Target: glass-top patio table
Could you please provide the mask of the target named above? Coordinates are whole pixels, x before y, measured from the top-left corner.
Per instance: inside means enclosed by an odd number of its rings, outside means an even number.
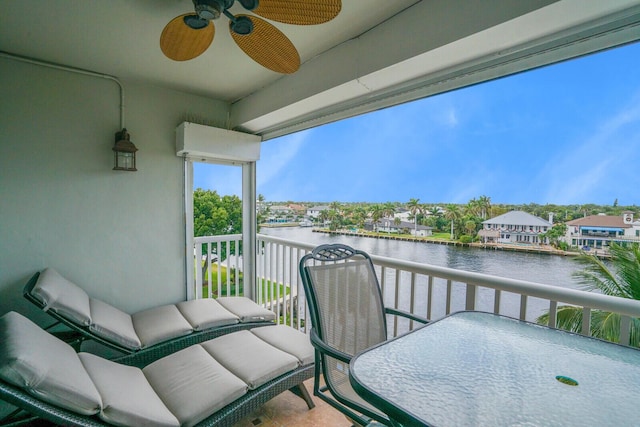
[[[403,425],[458,426],[611,426],[640,425],[640,351],[635,349],[494,314],[478,312],[459,312],[365,351],[353,358],[350,365],[350,380],[355,390],[365,399]]]

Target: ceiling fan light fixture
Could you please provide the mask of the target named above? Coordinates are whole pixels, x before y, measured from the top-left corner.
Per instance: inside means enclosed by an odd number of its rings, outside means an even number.
[[[196,30],[198,30],[207,27],[209,23],[209,21],[201,18],[197,15],[186,15],[183,19],[185,24],[190,28]]]
[[[254,28],[253,23],[248,16],[238,16],[234,20],[230,22],[230,27],[233,32],[239,35],[247,35],[252,33]]]
[[[245,9],[251,11],[258,7],[259,3],[259,0],[238,0]]]

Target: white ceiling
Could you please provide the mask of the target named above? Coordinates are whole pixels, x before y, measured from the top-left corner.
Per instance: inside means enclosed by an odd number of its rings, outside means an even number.
[[[192,0],[1,0],[0,27],[0,49],[32,57],[116,76],[122,79],[143,80],[156,84],[231,102],[254,92],[283,76],[264,68],[247,57],[234,43],[228,31],[228,18],[222,17],[214,21],[216,30],[213,43],[205,53],[191,61],[177,62],[166,58],[160,50],[159,39],[164,26],[174,17],[194,10]],[[355,37],[419,0],[345,0],[339,16],[325,25],[299,26],[272,22],[290,38],[299,51],[303,63],[345,40]],[[247,12],[237,3],[229,10],[234,14]],[[358,7],[365,3],[372,7]]]
[[[353,115],[598,50],[640,39],[640,0],[343,0],[342,11],[333,21],[316,26],[299,26],[273,23],[292,40],[300,53],[302,66],[294,75],[282,75],[263,68],[245,55],[235,44],[228,33],[226,16],[215,21],[216,35],[210,48],[198,58],[185,62],[175,62],[164,57],[159,47],[159,36],[167,22],[176,16],[194,10],[191,0],[0,0],[0,51],[115,76],[122,80],[148,83],[229,102],[229,127],[261,135],[266,139]],[[238,4],[230,10],[236,13],[243,11]]]

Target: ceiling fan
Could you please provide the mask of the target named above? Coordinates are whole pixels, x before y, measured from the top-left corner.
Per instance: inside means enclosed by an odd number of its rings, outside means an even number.
[[[311,25],[324,23],[336,17],[341,9],[341,0],[237,0],[241,5],[253,14],[232,14],[228,11],[234,4],[236,0],[193,0],[195,11],[178,16],[169,22],[162,32],[160,39],[161,49],[165,56],[176,61],[184,61],[192,59],[203,53],[213,41],[215,29],[212,21],[224,14],[229,20],[229,31],[236,44],[251,58],[263,66],[276,72],[289,74],[297,71],[300,65],[300,58],[296,48],[287,36],[270,23],[256,15],[278,22],[299,25]]]

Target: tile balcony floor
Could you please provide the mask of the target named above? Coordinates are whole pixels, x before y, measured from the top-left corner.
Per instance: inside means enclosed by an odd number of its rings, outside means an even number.
[[[306,404],[302,399],[290,392],[284,392],[269,401],[259,409],[249,416],[235,425],[234,427],[316,427],[349,427],[353,424],[347,420],[343,414],[339,412],[323,401],[313,395],[312,398],[316,406],[314,409],[309,410]],[[313,392],[313,379],[310,379],[305,382],[306,387],[311,395]]]

